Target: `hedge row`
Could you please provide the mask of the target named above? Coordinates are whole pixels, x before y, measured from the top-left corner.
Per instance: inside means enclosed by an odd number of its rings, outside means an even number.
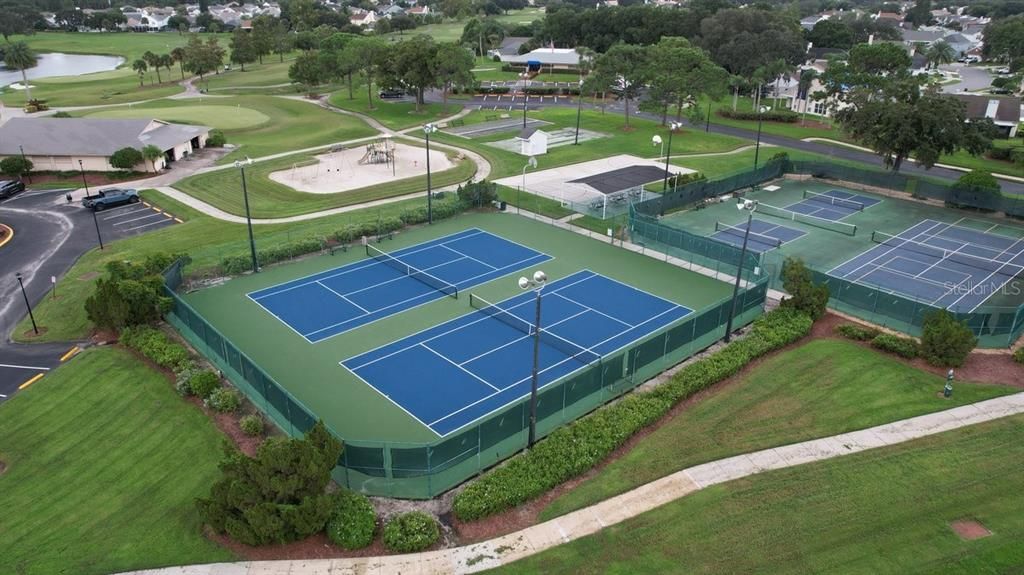
[[[836,332],[847,338],[859,341],[871,341],[881,333],[879,329],[863,326],[856,324],[841,324],[835,328]]]
[[[853,340],[870,342],[871,347],[894,354],[907,359],[912,359],[920,356],[920,346],[915,339],[881,332],[877,329],[853,324],[843,324],[836,327],[836,332],[845,337]]]
[[[795,341],[809,333],[812,323],[810,317],[790,309],[776,309],[757,319],[750,334],[707,357],[693,362],[672,377],[670,381],[647,393],[636,393],[580,419],[572,424],[558,428],[526,454],[513,457],[506,464],[491,471],[468,485],[454,500],[453,509],[458,518],[465,521],[475,520],[507,510],[541,495],[560,484],[591,469],[634,434],[662,417],[677,403],[704,389],[737,373],[752,360]]]
[[[133,326],[125,329],[121,332],[119,340],[122,344],[139,352],[161,367],[177,372],[185,370],[192,365],[188,351],[184,346],[176,342],[160,330],[147,326]]]
[[[756,121],[761,120],[771,122],[794,123],[798,121],[800,116],[795,112],[787,110],[772,110],[759,114],[754,111],[734,111],[728,108],[722,108],[717,111],[717,114],[723,117],[737,120]]]
[[[350,224],[330,235],[330,239],[340,244],[349,244],[365,236],[373,236],[395,232],[406,226],[427,222],[427,208],[423,207],[404,210],[396,217],[383,218],[379,220]],[[261,266],[273,264],[325,249],[328,244],[323,237],[310,237],[290,242],[271,246],[257,250],[257,260]],[[248,252],[226,257],[221,260],[220,267],[222,273],[229,275],[239,274],[251,269],[251,256]],[[434,202],[432,209],[434,220],[449,218],[465,210],[465,206],[457,201]]]
[[[1024,347],[1017,350],[1013,355],[1014,360],[1018,363],[1024,364]]]

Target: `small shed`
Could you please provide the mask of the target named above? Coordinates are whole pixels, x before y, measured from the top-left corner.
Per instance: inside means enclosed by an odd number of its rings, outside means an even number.
[[[520,153],[525,156],[534,156],[546,154],[548,145],[549,134],[535,127],[529,127],[521,130],[517,137],[520,144]]]

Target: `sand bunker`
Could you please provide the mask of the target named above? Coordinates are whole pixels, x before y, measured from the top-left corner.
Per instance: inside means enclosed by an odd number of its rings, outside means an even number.
[[[329,152],[315,157],[316,163],[286,169],[270,173],[270,179],[299,191],[318,194],[337,193],[426,174],[426,149],[395,142],[388,139],[382,139],[375,142],[362,144],[346,148],[336,148]],[[432,175],[451,168],[455,165],[443,151],[432,149],[430,155],[430,166]]]

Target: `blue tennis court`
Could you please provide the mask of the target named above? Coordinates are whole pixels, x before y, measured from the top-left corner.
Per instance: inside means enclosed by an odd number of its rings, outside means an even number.
[[[750,231],[746,249],[756,253],[761,253],[778,248],[805,235],[804,231],[782,225],[754,219],[750,224]],[[743,243],[747,228],[747,221],[733,225],[716,222],[716,232],[710,237],[716,240],[736,246],[741,247]]]
[[[367,245],[368,259],[249,293],[247,296],[312,344],[377,320],[447,296],[458,297],[458,292],[552,258],[548,255],[482,230],[474,228],[386,254],[371,245]]]
[[[531,290],[493,305],[472,296],[476,311],[341,362],[369,385],[440,436],[444,436],[523,397],[530,393],[533,351],[533,326],[536,296]],[[548,284],[542,292],[542,322],[538,383],[541,387],[594,363],[599,359],[689,315],[692,310],[591,271],[582,271]]]
[[[925,220],[896,235],[874,232],[871,237],[878,245],[831,270],[830,275],[901,294],[958,312],[973,311],[1012,280],[1021,278],[1024,274],[1024,239],[1003,236],[932,220]]]
[[[804,191],[804,199],[784,207],[784,209],[826,220],[839,221],[849,216],[880,203],[880,199],[870,197],[836,189],[831,189],[824,193],[818,193],[810,191]]]

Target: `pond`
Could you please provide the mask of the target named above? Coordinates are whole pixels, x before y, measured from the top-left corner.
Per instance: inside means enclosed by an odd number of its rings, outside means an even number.
[[[116,69],[125,60],[121,57],[98,55],[89,55],[54,53],[38,54],[38,62],[37,66],[26,71],[29,80],[34,79],[62,76],[75,76]],[[17,82],[21,83],[22,79],[20,71],[6,68],[0,59],[0,87]]]

